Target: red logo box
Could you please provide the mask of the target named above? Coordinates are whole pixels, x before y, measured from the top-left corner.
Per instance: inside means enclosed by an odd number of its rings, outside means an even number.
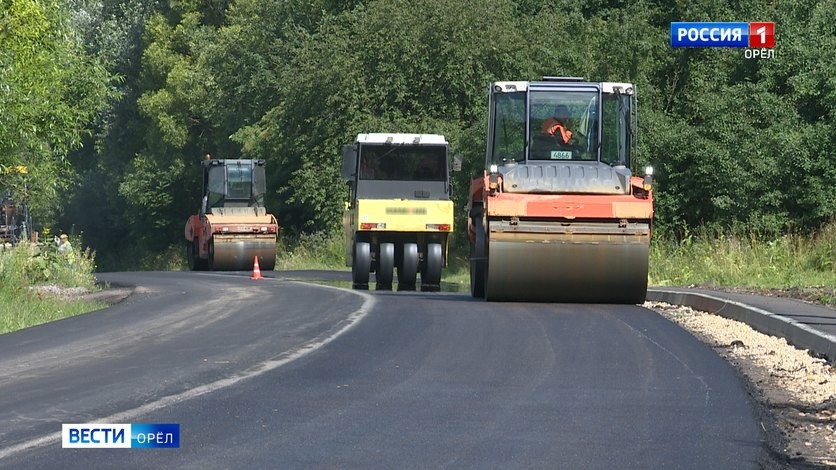
[[[775,40],[774,36],[775,28],[775,22],[749,22],[749,48],[774,48]]]

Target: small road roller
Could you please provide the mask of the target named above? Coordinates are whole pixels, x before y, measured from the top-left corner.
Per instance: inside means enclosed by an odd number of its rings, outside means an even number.
[[[263,202],[266,189],[264,160],[228,159],[208,159],[201,161],[203,173],[203,195],[199,213],[189,217],[185,226],[186,252],[189,270],[236,271],[253,269],[256,256],[261,270],[271,270],[275,267],[277,241],[279,226],[275,216],[267,212]]]

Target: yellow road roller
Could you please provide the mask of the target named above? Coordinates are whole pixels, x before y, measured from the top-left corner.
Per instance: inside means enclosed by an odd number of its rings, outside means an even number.
[[[343,217],[346,252],[346,265],[352,267],[352,284],[355,289],[368,289],[371,271],[375,273],[376,290],[392,290],[397,271],[397,290],[416,290],[419,273],[421,291],[439,291],[442,271],[447,264],[448,239],[453,230],[454,214],[451,198],[449,145],[444,136],[435,134],[369,133],[358,135],[354,143],[343,147],[343,177],[349,188],[349,197]]]

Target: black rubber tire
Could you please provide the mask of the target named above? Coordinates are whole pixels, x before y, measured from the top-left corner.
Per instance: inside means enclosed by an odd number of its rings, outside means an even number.
[[[193,271],[197,271],[196,264],[195,244],[191,241],[186,241],[186,247],[187,265],[189,270]]]
[[[369,276],[371,265],[371,257],[370,246],[368,242],[355,242],[353,250],[352,275],[352,284],[354,289],[364,290],[368,290]]]
[[[378,264],[375,276],[376,282],[376,290],[391,290],[392,288],[395,252],[393,243],[380,243],[378,253]]]
[[[431,243],[427,245],[427,250],[425,254],[425,266],[422,275],[422,282],[421,291],[436,292],[440,290],[440,285],[443,261],[443,254],[441,244],[437,243]]]
[[[214,271],[214,242],[211,238],[208,243],[208,257],[206,261],[206,269],[209,271]]]
[[[187,253],[187,260],[189,269],[193,271],[205,271],[207,268],[207,261],[203,259],[199,258],[198,248],[197,244],[193,241],[187,241],[186,247]]]
[[[487,264],[486,238],[481,217],[473,219],[475,234],[475,243],[471,246],[470,265],[470,285],[472,298],[485,298],[486,294],[485,288],[486,284]]]
[[[417,243],[406,243],[403,247],[403,259],[398,269],[398,291],[414,291],[416,287],[419,259]]]

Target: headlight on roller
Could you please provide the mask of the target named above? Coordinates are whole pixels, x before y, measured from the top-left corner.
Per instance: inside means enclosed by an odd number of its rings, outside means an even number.
[[[652,176],[654,171],[652,166],[647,166],[645,169],[645,175],[643,183],[643,189],[646,191],[651,191],[653,182]]]

